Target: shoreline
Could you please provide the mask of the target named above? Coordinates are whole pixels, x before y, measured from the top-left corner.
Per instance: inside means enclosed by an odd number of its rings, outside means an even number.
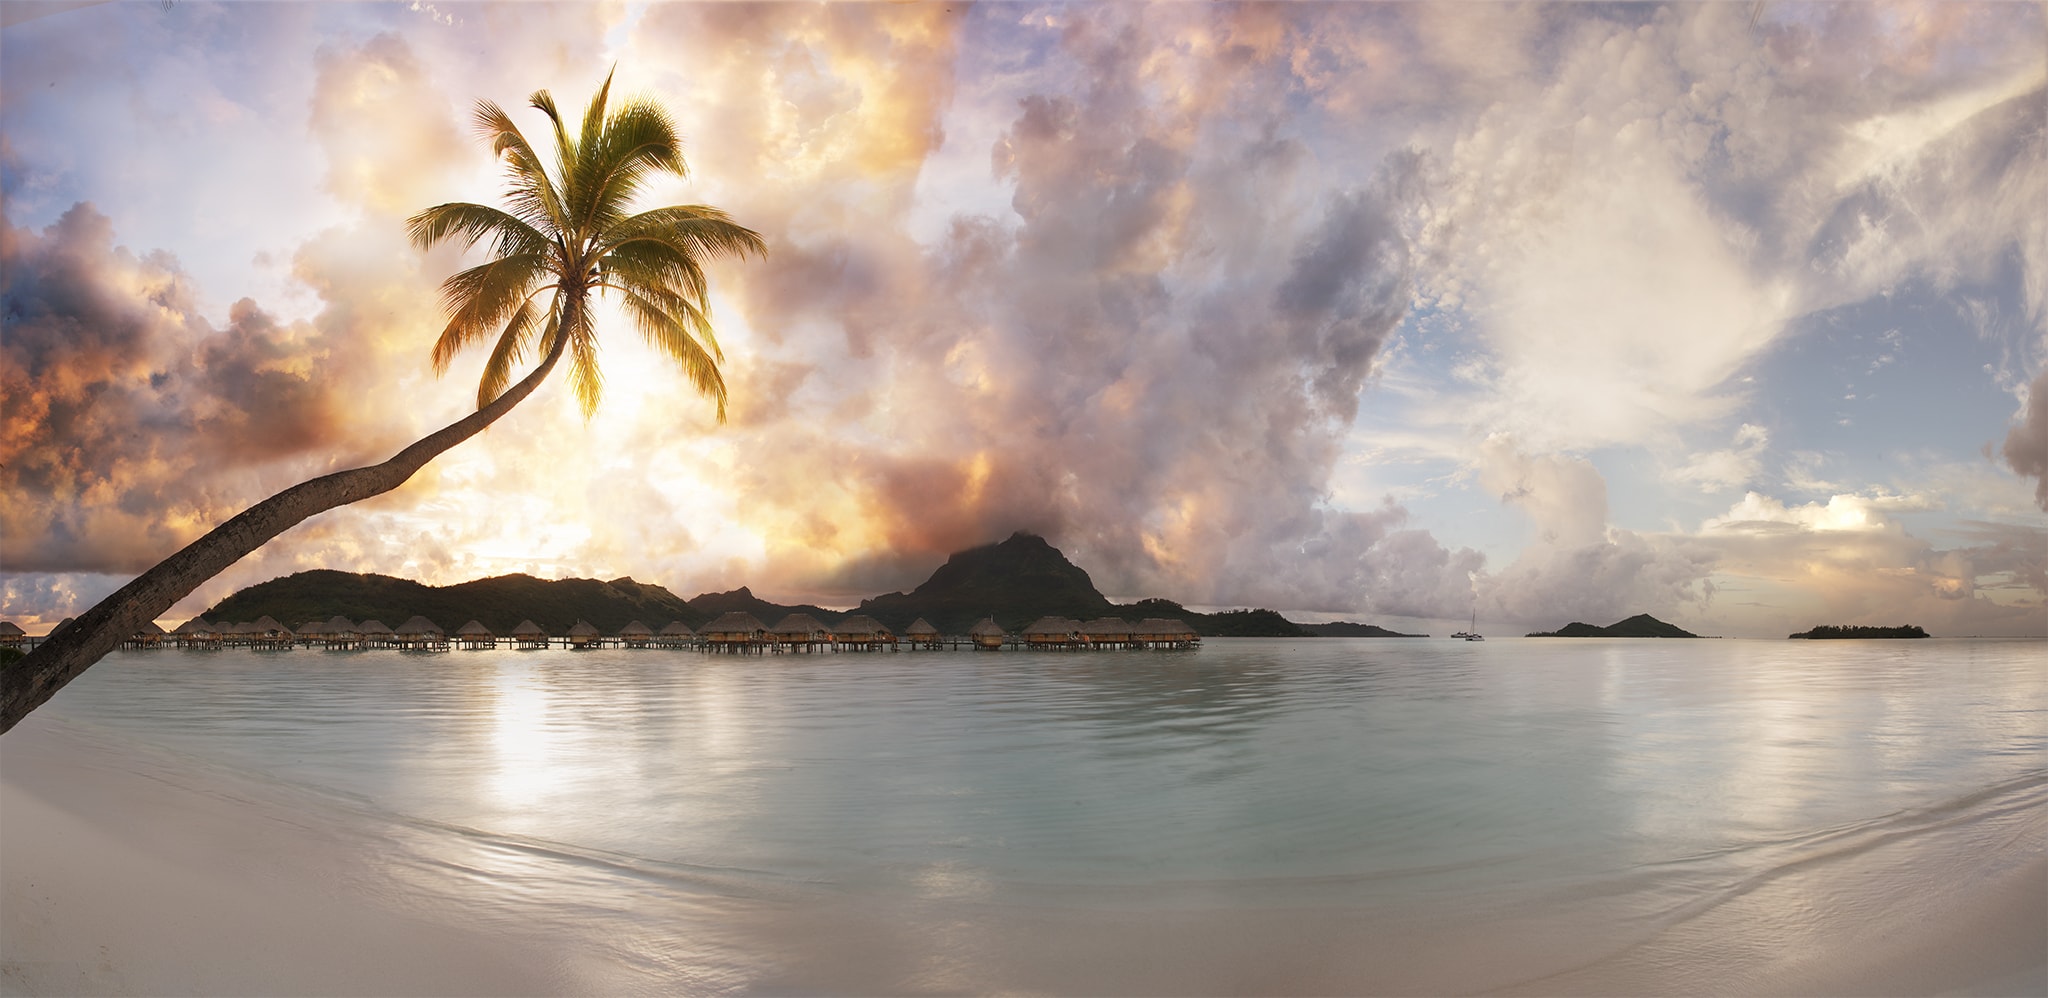
[[[379,854],[390,832],[315,796],[137,746],[58,716],[25,721],[0,746],[0,994],[553,994],[691,990],[844,993],[917,991],[1581,994],[1660,993],[2048,995],[2048,860],[2037,845],[2048,822],[2039,805],[2019,810],[2017,846],[1986,858],[1966,823],[1780,871],[1630,942],[1601,935],[1601,920],[1562,912],[1456,912],[1418,924],[1393,924],[1381,913],[1296,907],[1134,912],[1007,904],[997,897],[964,906],[893,905],[842,894],[748,907],[724,925],[643,923],[649,954],[669,949],[663,933],[723,934],[743,968],[651,967],[582,930],[547,918],[477,920],[478,899],[407,884]]]

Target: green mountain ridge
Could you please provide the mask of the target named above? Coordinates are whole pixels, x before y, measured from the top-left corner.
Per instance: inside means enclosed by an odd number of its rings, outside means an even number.
[[[1646,638],[1696,638],[1700,636],[1646,614],[1639,614],[1604,627],[1574,621],[1555,631],[1530,633],[1526,637],[1603,637]]]
[[[747,612],[771,627],[791,613],[807,613],[830,625],[853,613],[871,616],[900,633],[922,617],[947,634],[961,634],[987,616],[1012,633],[1047,615],[1083,620],[1115,615],[1132,621],[1153,617],[1183,620],[1204,636],[1307,637],[1323,635],[1353,637],[1409,636],[1364,623],[1298,625],[1272,610],[1250,609],[1204,614],[1157,597],[1118,606],[1096,590],[1089,575],[1041,537],[1020,532],[1003,541],[955,553],[915,590],[867,598],[853,611],[839,612],[812,605],[782,605],[758,598],[746,587],[682,599],[663,587],[626,578],[545,580],[519,573],[438,587],[391,576],[324,570],[303,571],[242,589],[201,613],[211,621],[240,622],[268,615],[293,628],[341,615],[356,621],[374,618],[394,627],[418,613],[451,633],[474,618],[501,636],[529,618],[552,634],[562,634],[579,619],[611,634],[635,619],[657,631],[677,620],[694,629],[729,611]]]

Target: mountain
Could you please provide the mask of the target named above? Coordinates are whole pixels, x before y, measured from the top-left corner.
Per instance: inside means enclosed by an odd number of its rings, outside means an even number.
[[[1645,614],[1639,614],[1605,627],[1601,627],[1575,621],[1555,631],[1531,633],[1527,637],[1616,637],[1639,638],[1695,638],[1699,636]]]
[[[1303,624],[1298,626],[1314,635],[1325,637],[1428,637],[1428,635],[1403,634],[1373,625],[1346,621],[1338,621],[1318,624]]]
[[[772,603],[755,597],[747,586],[726,592],[701,594],[688,601],[688,607],[705,615],[703,620],[708,621],[729,612],[742,612],[751,614],[768,626],[773,627],[792,613],[806,613],[826,623],[836,623],[844,614],[808,604],[791,606]]]
[[[544,580],[519,573],[440,587],[388,576],[314,569],[245,588],[203,612],[208,620],[236,623],[269,615],[291,627],[340,615],[359,622],[373,617],[392,627],[418,613],[451,633],[473,618],[502,636],[526,618],[559,635],[580,618],[608,634],[637,619],[656,631],[676,620],[695,629],[729,611],[747,612],[771,627],[793,612],[807,613],[830,625],[846,615],[812,605],[781,605],[758,598],[747,587],[681,599],[665,588],[627,578]],[[1321,634],[1348,636],[1405,636],[1366,624],[1297,625],[1272,610],[1252,609],[1203,614],[1166,599],[1149,599],[1126,605],[1113,604],[1095,588],[1089,575],[1041,537],[1020,532],[1004,541],[955,553],[915,590],[865,599],[855,612],[870,615],[900,633],[921,616],[947,634],[960,634],[990,615],[1013,633],[1048,614],[1085,620],[1111,615],[1135,622],[1153,617],[1183,620],[1204,636],[1306,637]]]
[[[609,634],[636,618],[656,630],[677,619],[694,628],[716,616],[696,609],[666,589],[622,577],[608,582],[591,579],[542,580],[523,573],[482,579],[439,588],[403,578],[314,569],[265,582],[239,591],[200,614],[210,621],[242,622],[269,615],[293,628],[340,615],[357,622],[374,618],[394,627],[416,614],[427,617],[450,633],[474,618],[502,636],[527,618],[554,634],[562,634],[580,618]]]
[[[1044,616],[1055,615],[1084,620],[1117,614],[1119,609],[1097,591],[1088,574],[1039,536],[1020,532],[1003,541],[955,553],[923,583],[909,593],[892,593],[862,601],[857,612],[873,617],[899,632],[921,616],[946,634],[964,633],[980,619],[993,615],[1000,626],[1013,633]]]

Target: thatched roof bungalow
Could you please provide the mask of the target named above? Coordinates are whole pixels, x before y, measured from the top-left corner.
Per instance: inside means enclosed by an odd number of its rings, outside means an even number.
[[[970,628],[968,634],[976,648],[986,650],[999,650],[1007,638],[1007,633],[994,621],[993,617],[987,617]]]
[[[355,648],[361,644],[362,636],[356,625],[345,616],[338,615],[329,619],[324,626],[326,634],[326,647],[333,649],[342,649]]]
[[[775,645],[808,649],[815,645],[825,643],[830,640],[830,631],[824,624],[808,614],[795,613],[789,615],[771,629],[770,636]]]
[[[448,646],[448,639],[445,631],[438,625],[423,616],[415,615],[399,626],[394,633],[397,644],[402,648],[426,650],[445,650]]]
[[[1089,621],[1078,628],[1081,640],[1088,644],[1112,647],[1118,647],[1132,643],[1134,638],[1134,626],[1129,622],[1117,617],[1103,617]]]
[[[893,645],[897,642],[894,633],[876,619],[865,615],[853,615],[845,618],[832,628],[832,640],[840,646],[866,650],[881,646]]]
[[[221,640],[219,629],[213,624],[200,617],[194,617],[181,624],[171,632],[172,640],[183,647],[213,646],[219,644]]]
[[[473,619],[457,629],[456,638],[463,647],[469,649],[487,649],[496,647],[496,636],[490,629],[479,621]]]
[[[653,643],[654,631],[638,619],[629,622],[618,633],[618,638],[626,647],[635,648],[643,648],[648,647]]]
[[[597,628],[582,619],[578,619],[567,632],[570,648],[581,649],[601,646],[602,635]]]
[[[929,640],[935,640],[941,636],[941,631],[924,618],[920,616],[905,629],[904,635],[914,641]]]
[[[1081,622],[1068,618],[1050,615],[1041,618],[1026,627],[1021,633],[1029,647],[1066,647],[1080,642],[1082,627]]]
[[[529,619],[524,619],[512,629],[511,635],[516,648],[526,649],[535,648],[547,648],[551,636],[543,629]]]
[[[375,619],[366,619],[357,628],[364,646],[387,646],[394,642],[396,635],[388,626]]]
[[[692,642],[696,637],[696,633],[680,621],[673,621],[662,628],[657,634],[655,641],[657,645],[664,647],[682,647]]]
[[[1199,635],[1192,626],[1180,619],[1147,618],[1138,623],[1134,630],[1134,637],[1139,644],[1148,647],[1186,648],[1200,643]]]
[[[699,631],[699,636],[714,650],[748,650],[766,645],[769,639],[766,626],[757,618],[745,612],[733,611],[724,614],[703,626]]]
[[[263,615],[252,626],[255,637],[261,642],[271,644],[289,644],[297,637],[290,629],[269,615]]]
[[[154,648],[160,646],[167,636],[163,629],[152,621],[146,621],[140,628],[123,643],[129,647]]]
[[[25,642],[27,635],[19,626],[10,621],[0,620],[0,646],[17,647]]]

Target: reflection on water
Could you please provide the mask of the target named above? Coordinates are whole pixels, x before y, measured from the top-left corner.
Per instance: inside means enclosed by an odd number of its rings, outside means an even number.
[[[918,927],[870,942],[923,968],[876,979],[885,989],[927,980],[974,991],[1036,979],[966,973],[1011,959],[986,938],[994,905],[1016,920],[1040,911],[1246,912],[1320,908],[1423,925],[1434,911],[1598,911],[1623,933],[1635,922],[1679,923],[1803,864],[1970,822],[2039,827],[2048,796],[2048,687],[2035,642],[1223,641],[1191,653],[830,655],[732,658],[657,651],[286,654],[154,652],[112,656],[45,709],[134,739],[319,791],[389,826],[393,870],[497,917],[603,929],[660,977],[719,989],[747,977],[748,955],[805,917]],[[1227,951],[1231,933],[1209,923],[1158,943],[1211,937]]]

